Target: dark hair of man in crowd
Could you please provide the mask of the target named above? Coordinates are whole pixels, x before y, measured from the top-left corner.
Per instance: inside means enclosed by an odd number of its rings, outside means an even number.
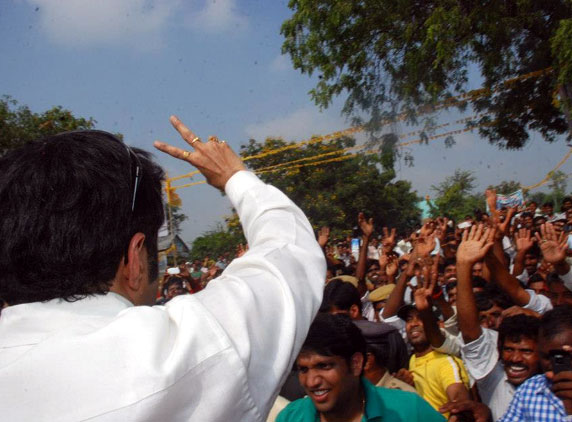
[[[505,341],[508,340],[514,342],[520,342],[523,337],[537,341],[541,323],[540,319],[529,315],[521,314],[516,315],[504,318],[501,323],[498,330],[499,335],[498,338],[498,347],[501,352]]]
[[[442,263],[438,267],[438,271],[442,273],[448,265],[449,266],[456,265],[456,259],[455,257],[451,257],[451,258],[444,259]]]
[[[377,364],[379,366],[385,367],[391,373],[395,373],[400,369],[408,367],[409,355],[407,351],[407,347],[399,331],[395,330],[387,335],[377,339],[375,343],[370,342],[366,342],[366,349],[367,353],[372,353]]]
[[[333,306],[340,310],[349,311],[352,305],[356,305],[361,311],[361,301],[358,289],[350,283],[339,280],[332,280],[325,286],[322,303],[320,308],[320,312],[330,312]]]
[[[481,312],[485,311],[493,307],[494,304],[491,300],[488,294],[484,292],[478,292],[474,294],[475,300],[475,305],[478,311]]]
[[[484,287],[483,291],[491,301],[493,303],[503,309],[507,309],[514,305],[513,301],[510,298],[504,291],[499,288],[497,284],[488,282]]]
[[[161,189],[163,170],[152,161],[149,153],[128,147],[111,134],[100,131],[75,131],[52,136],[26,145],[10,152],[0,160],[0,296],[11,305],[61,298],[72,302],[88,295],[108,292],[121,260],[126,258],[126,253],[131,237],[138,232],[144,233],[149,261],[149,281],[153,282],[157,277],[157,235],[164,218]],[[133,212],[132,206],[138,166],[140,174]]]
[[[488,284],[486,280],[483,278],[479,276],[475,276],[473,277],[472,278],[472,287],[475,288],[480,288],[484,289],[487,285]]]
[[[299,354],[309,353],[313,353],[324,356],[338,356],[344,358],[349,365],[353,355],[358,352],[363,354],[365,364],[366,348],[366,343],[359,329],[351,320],[347,315],[336,314],[318,313],[310,327],[307,337]]]
[[[572,330],[572,306],[568,305],[560,305],[547,312],[542,316],[539,336],[543,339],[552,339],[566,330]]]

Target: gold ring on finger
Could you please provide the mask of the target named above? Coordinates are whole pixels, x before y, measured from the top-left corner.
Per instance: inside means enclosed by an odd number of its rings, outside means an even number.
[[[190,153],[189,151],[184,151],[183,153],[183,157],[186,159],[189,157]]]
[[[196,142],[201,140],[200,139],[199,137],[195,137],[191,142],[191,146],[192,145]]]

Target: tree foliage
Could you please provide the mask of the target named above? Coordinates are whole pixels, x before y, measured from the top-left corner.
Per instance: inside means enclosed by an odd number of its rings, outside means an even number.
[[[363,211],[369,217],[374,217],[377,227],[390,226],[403,230],[413,227],[419,220],[420,211],[415,207],[417,196],[411,189],[410,182],[394,180],[392,139],[388,140],[386,153],[381,155],[350,154],[346,149],[355,146],[355,139],[345,137],[327,143],[321,142],[307,145],[301,148],[292,148],[280,153],[246,161],[251,169],[260,171],[259,175],[264,181],[277,187],[287,194],[306,214],[315,229],[325,225],[330,226],[336,235],[347,234],[356,224],[358,212]],[[255,155],[294,144],[278,139],[267,139],[263,144],[252,140],[241,148],[242,157]],[[307,165],[318,160],[336,160],[318,165]],[[262,169],[277,165],[273,171],[264,172]],[[329,154],[319,159],[307,159],[321,154]],[[290,165],[283,164],[296,161]]]
[[[386,119],[393,120],[397,113],[406,112],[411,116],[414,110],[435,104],[457,94],[465,92],[470,69],[478,69],[484,81],[485,95],[471,97],[469,102],[477,112],[490,114],[480,118],[480,134],[504,148],[521,148],[529,138],[528,130],[538,130],[548,142],[568,130],[566,118],[553,94],[558,94],[563,100],[571,95],[572,63],[572,2],[568,0],[518,0],[480,2],[461,0],[404,1],[374,0],[289,0],[293,15],[283,23],[281,31],[285,38],[282,51],[291,55],[293,66],[303,73],[318,74],[319,82],[310,92],[312,98],[320,107],[328,107],[335,96],[348,92],[344,108],[346,114],[355,116],[370,115],[369,126],[373,132]],[[539,76],[502,83],[511,78],[548,68],[553,69]],[[467,102],[457,102],[456,106],[464,108]]]
[[[510,194],[522,188],[521,183],[516,181],[503,181],[498,184],[494,186],[489,186],[488,189],[492,189],[496,190],[497,194],[501,194],[505,195]]]
[[[59,106],[53,107],[45,112],[39,113],[32,112],[27,106],[19,105],[17,101],[8,96],[3,96],[0,100],[0,156],[4,155],[7,151],[22,145],[30,141],[35,140],[62,132],[66,131],[93,128],[96,122],[93,118],[89,118],[75,117],[72,112]]]
[[[485,204],[484,195],[478,195],[473,193],[476,179],[472,172],[458,169],[456,169],[453,175],[448,177],[438,185],[431,187],[436,193],[431,209],[431,213],[433,217],[442,216],[446,216],[456,221],[461,221],[466,215],[474,215],[476,209],[485,210]]]
[[[239,244],[246,244],[245,240],[239,225],[239,230],[234,229],[232,224],[229,225],[229,220],[235,219],[238,224],[238,217],[231,217],[227,222],[227,228],[220,225],[215,229],[209,231],[198,237],[193,241],[190,254],[192,260],[198,259],[202,259],[208,256],[215,259],[219,256],[227,253],[233,257]]]

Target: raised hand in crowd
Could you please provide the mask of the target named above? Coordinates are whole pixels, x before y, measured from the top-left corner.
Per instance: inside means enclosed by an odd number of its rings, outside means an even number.
[[[462,334],[465,343],[469,343],[479,338],[482,332],[472,286],[472,268],[475,263],[483,260],[492,247],[495,233],[495,229],[488,229],[484,230],[484,226],[482,224],[472,226],[470,230],[463,233],[463,239],[457,250],[457,307],[459,328]]]
[[[523,273],[525,265],[525,257],[527,253],[534,245],[536,239],[531,236],[531,230],[526,228],[520,228],[515,234],[515,244],[517,252],[514,259],[514,264],[512,272],[513,275],[518,276]]]
[[[473,225],[470,230],[463,233],[462,241],[457,250],[457,266],[462,265],[471,265],[471,266],[477,262],[482,261],[486,254],[492,247],[494,243],[493,241],[496,231],[495,229],[484,229],[484,225],[481,224],[477,225]]]
[[[535,235],[541,250],[544,259],[549,263],[556,265],[563,263],[566,257],[567,243],[567,237],[565,233],[561,233],[558,235],[554,227],[551,223],[546,223],[540,226],[540,233],[537,231]]]
[[[318,243],[323,250],[326,246],[329,240],[330,232],[330,228],[326,226],[322,226],[318,232]]]
[[[365,213],[361,212],[358,215],[358,225],[362,233],[362,238],[367,237],[369,241],[374,231],[374,229],[373,218],[366,219],[364,214]]]
[[[518,253],[524,253],[530,249],[534,246],[535,238],[531,236],[531,230],[524,228],[520,228],[515,234],[514,239],[515,237],[515,245]]]
[[[383,234],[382,243],[382,250],[384,254],[387,254],[391,252],[395,246],[396,242],[395,240],[396,234],[396,230],[397,229],[393,228],[389,231],[388,227],[383,227],[382,230]]]
[[[362,297],[368,290],[365,282],[365,278],[367,269],[367,254],[370,240],[375,230],[373,218],[366,219],[365,214],[361,211],[358,215],[358,225],[362,233],[362,241],[359,252],[359,256],[356,268],[356,277],[358,280],[358,291]]]

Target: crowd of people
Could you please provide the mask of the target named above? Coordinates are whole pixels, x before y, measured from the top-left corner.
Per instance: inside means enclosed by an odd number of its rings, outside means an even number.
[[[269,420],[287,421],[312,420],[317,412],[327,421],[348,420],[364,411],[369,420],[380,413],[369,403],[375,393],[371,385],[413,393],[415,397],[391,396],[384,401],[398,404],[409,413],[401,420],[433,420],[434,412],[441,412],[449,420],[543,421],[570,420],[572,412],[572,368],[568,352],[572,350],[572,272],[566,256],[572,255],[572,197],[563,198],[560,213],[555,213],[553,204],[548,202],[539,207],[534,201],[516,208],[497,207],[496,192],[486,191],[489,213],[479,211],[457,223],[446,218],[426,219],[414,232],[401,236],[386,227],[377,230],[373,220],[360,214],[357,221],[361,232],[359,253],[352,249],[352,239],[330,239],[330,229],[323,227],[316,236],[327,261],[327,273],[322,304],[291,375],[282,391]],[[167,277],[165,285],[189,286],[179,290],[178,295],[204,288],[207,271],[206,260],[179,264],[179,275]],[[339,358],[349,368],[348,379],[328,380],[332,358]],[[355,374],[351,373],[355,353],[362,356]],[[163,301],[173,297],[170,293],[159,299]],[[421,397],[431,408],[418,403]],[[343,318],[354,322],[350,328]],[[278,410],[285,408],[276,420]]]
[[[240,217],[248,244],[232,260],[226,256],[183,263],[158,275],[157,235],[164,218],[161,183],[163,172],[145,151],[130,148],[109,133],[98,131],[69,132],[28,144],[0,158],[0,297],[5,301],[0,321],[0,405],[4,420],[13,421],[237,421],[319,422],[387,421],[572,421],[572,283],[571,256],[572,198],[565,198],[557,215],[552,204],[499,208],[495,191],[485,192],[488,210],[455,222],[445,218],[427,219],[408,235],[383,227],[361,213],[356,219],[362,235],[356,239],[332,239],[327,226],[315,233],[301,210],[285,195],[252,175],[225,142],[213,137],[204,143],[175,116],[170,121],[192,151],[157,142],[157,149],[197,167],[213,187],[225,191]]]

